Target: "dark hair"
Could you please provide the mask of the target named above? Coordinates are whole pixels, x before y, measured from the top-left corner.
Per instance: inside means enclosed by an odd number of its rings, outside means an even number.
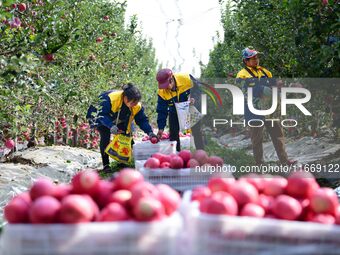
[[[123,92],[123,96],[126,96],[129,102],[130,101],[134,101],[134,102],[142,100],[141,99],[141,94],[138,88],[134,85],[130,83],[129,83],[122,86]]]

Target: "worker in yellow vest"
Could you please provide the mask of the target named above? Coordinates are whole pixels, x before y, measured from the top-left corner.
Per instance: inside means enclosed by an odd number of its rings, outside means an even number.
[[[271,87],[279,84],[273,77],[271,72],[265,68],[259,65],[259,52],[247,46],[242,52],[244,68],[237,73],[237,82],[243,84],[242,88],[245,95],[247,94],[248,87],[253,87],[253,104],[258,110],[266,93],[271,92]],[[253,127],[250,127],[250,131],[253,150],[254,157],[257,165],[260,165],[264,163],[263,158],[263,128],[266,127],[266,129],[269,133],[278,157],[281,163],[285,165],[294,165],[297,161],[288,159],[285,147],[285,140],[282,128],[278,122],[274,122],[272,127],[272,122],[265,121],[265,117],[254,114],[250,111],[246,99],[245,101],[245,118],[246,122],[253,121]],[[255,125],[256,120],[260,120],[264,121],[264,127]]]
[[[105,172],[110,170],[109,163],[109,156],[104,152],[110,141],[111,134],[122,134],[131,135],[131,128],[133,121],[147,134],[151,137],[157,137],[153,132],[151,125],[150,125],[147,117],[144,112],[144,107],[140,104],[141,94],[138,88],[132,84],[123,85],[122,90],[117,91],[111,90],[102,93],[99,97],[100,101],[99,110],[95,107],[91,105],[87,113],[87,119],[89,119],[91,127],[97,129],[100,134],[100,151]]]
[[[192,75],[184,73],[173,73],[171,69],[166,68],[158,71],[156,78],[158,85],[157,118],[157,122],[159,130],[157,135],[160,138],[166,126],[168,115],[169,119],[170,141],[177,141],[177,145],[176,150],[179,151],[181,150],[179,134],[180,131],[178,118],[175,103],[188,101],[192,90],[195,89],[198,91],[198,82]],[[201,130],[201,123],[200,121],[190,128],[194,137],[195,145],[196,149],[204,149],[203,136]],[[200,108],[199,104],[200,102],[199,98],[192,97],[191,101],[199,110]]]

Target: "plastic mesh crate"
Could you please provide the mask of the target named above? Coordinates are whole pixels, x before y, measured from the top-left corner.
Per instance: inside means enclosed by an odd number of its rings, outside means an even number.
[[[175,141],[160,141],[159,143],[153,144],[149,141],[145,142],[142,142],[134,144],[133,149],[134,160],[145,160],[152,156],[153,154],[158,152],[160,153],[167,154],[176,153],[176,146],[177,142]]]
[[[132,254],[137,255],[177,255],[176,247],[177,237],[182,227],[182,219],[177,213],[169,218],[159,222],[144,223],[130,222],[112,223],[108,222],[102,223],[93,223],[69,225],[55,224],[43,225],[21,224],[10,224],[6,225],[1,237],[1,254],[4,255],[94,255],[107,255],[111,254],[126,255]]]
[[[211,177],[215,175],[209,172],[198,171],[192,168],[176,169],[150,169],[142,167],[139,170],[147,181],[153,184],[166,184],[179,191],[184,191],[192,189],[197,186],[203,185],[207,185],[208,182]],[[227,178],[233,175],[230,173],[223,173],[217,175],[222,176]]]
[[[333,225],[328,225],[306,222],[291,221],[262,218],[246,217],[218,216],[199,213],[197,202],[190,205],[185,204],[181,210],[184,215],[186,227],[186,254],[195,255],[220,255],[224,254],[233,255],[305,255],[321,255],[340,254],[340,227]],[[188,199],[187,192],[184,196]]]

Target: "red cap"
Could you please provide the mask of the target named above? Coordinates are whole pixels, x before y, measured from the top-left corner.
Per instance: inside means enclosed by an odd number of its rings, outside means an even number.
[[[169,81],[173,74],[172,70],[170,69],[160,69],[157,74],[156,79],[158,82],[158,88],[160,89],[164,89],[168,88],[168,87],[170,83]]]

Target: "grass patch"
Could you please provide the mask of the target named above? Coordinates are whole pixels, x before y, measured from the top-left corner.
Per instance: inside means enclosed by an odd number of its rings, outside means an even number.
[[[126,164],[121,163],[117,161],[111,161],[110,166],[111,170],[108,172],[100,171],[99,174],[101,178],[106,179],[110,179],[115,173],[120,171],[121,169],[126,168],[135,168],[134,160],[133,159],[130,163]]]

